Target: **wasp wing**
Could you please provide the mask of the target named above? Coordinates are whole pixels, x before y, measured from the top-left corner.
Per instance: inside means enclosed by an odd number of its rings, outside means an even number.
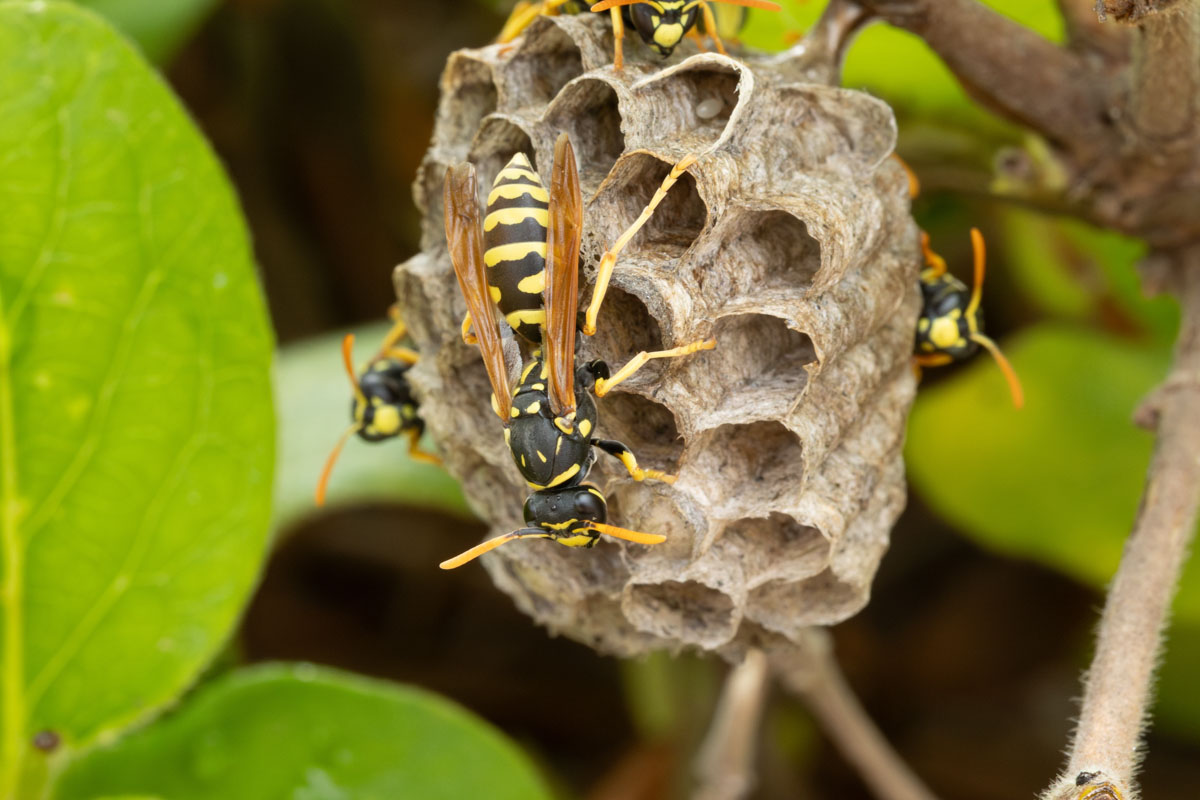
[[[493,408],[507,426],[510,417],[511,397],[502,342],[489,292],[483,246],[476,173],[473,164],[464,162],[450,168],[447,172],[444,193],[444,209],[445,227],[450,254],[461,291],[466,302],[495,399]]]
[[[544,356],[549,372],[549,393],[552,407],[557,415],[565,415],[575,411],[574,376],[575,341],[577,328],[579,256],[582,232],[583,212],[581,192],[575,156],[568,135],[562,132],[556,142],[554,160],[549,191],[549,217],[547,231],[546,277],[543,296],[546,312],[546,327],[543,338]]]

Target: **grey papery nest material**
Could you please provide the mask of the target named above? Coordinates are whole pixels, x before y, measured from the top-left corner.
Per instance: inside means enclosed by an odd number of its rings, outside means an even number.
[[[613,523],[669,537],[654,548],[607,540],[587,551],[536,539],[507,545],[482,558],[495,583],[539,623],[606,652],[624,655],[688,646],[735,656],[750,644],[776,649],[803,638],[806,627],[837,623],[861,609],[905,496],[902,441],[915,383],[909,363],[919,302],[917,241],[903,170],[890,156],[897,131],[890,108],[867,94],[831,87],[832,57],[798,48],[783,57],[734,59],[684,46],[665,62],[628,39],[626,71],[613,72],[611,32],[598,14],[538,19],[516,43],[456,52],[446,66],[433,140],[414,188],[423,217],[423,252],[396,269],[395,287],[423,360],[409,374],[422,404],[422,414],[470,502],[497,534],[519,527],[527,489],[513,464],[489,401],[490,388],[477,349],[463,344],[458,329],[465,310],[447,254],[442,215],[442,182],[448,166],[467,158],[478,166],[482,192],[515,151],[528,152],[547,181],[556,135],[568,131],[578,156],[585,207],[583,307],[602,252],[638,214],[674,163],[690,151],[700,156],[618,262],[596,336],[583,341],[581,355],[619,366],[637,353],[716,336],[716,350],[651,365],[599,402],[599,436],[627,442],[643,466],[679,473],[678,483],[634,482],[617,462],[600,453],[590,479],[607,493]]]

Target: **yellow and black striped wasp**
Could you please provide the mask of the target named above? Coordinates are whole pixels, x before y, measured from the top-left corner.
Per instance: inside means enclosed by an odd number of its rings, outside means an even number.
[[[769,0],[601,0],[589,7],[592,12],[610,11],[614,34],[614,69],[623,69],[623,42],[625,27],[632,27],[649,47],[664,57],[669,56],[686,36],[698,36],[697,23],[702,19],[704,33],[712,38],[719,53],[726,53],[721,36],[731,30],[739,31],[745,16],[739,17],[734,28],[731,20],[723,19],[720,25],[709,3],[721,3],[749,8],[779,11],[781,6]],[[588,6],[579,0],[544,0],[540,2],[519,2],[497,38],[502,43],[513,41],[539,14],[580,13]]]
[[[620,460],[635,480],[654,479],[673,482],[673,476],[639,467],[633,454],[621,442],[594,438],[598,415],[593,395],[601,397],[652,359],[680,356],[716,346],[712,339],[662,351],[639,354],[614,375],[603,361],[577,361],[579,255],[584,214],[574,152],[565,132],[556,142],[550,187],[547,192],[525,156],[515,157],[497,179],[489,199],[487,219],[480,221],[475,167],[468,163],[458,164],[447,172],[444,199],[445,222],[451,260],[468,309],[468,323],[474,332],[493,391],[492,407],[503,425],[505,439],[515,463],[532,492],[524,506],[525,528],[491,539],[439,565],[444,569],[456,568],[505,543],[524,538],[546,538],[571,547],[593,547],[602,534],[642,544],[659,544],[665,537],[608,525],[606,499],[597,487],[584,483],[599,448]],[[544,221],[541,279],[521,278],[542,286],[536,348],[529,353],[515,388],[510,387],[500,331],[493,309],[506,307],[505,286],[498,289],[491,273],[505,263],[494,254],[503,242],[484,249],[484,232],[506,225],[519,246],[508,251],[510,267],[521,250],[535,251],[523,220]],[[650,206],[620,239],[627,242],[654,210]],[[498,208],[494,203],[501,198],[513,202]]]
[[[982,346],[989,351],[999,366],[1009,385],[1014,404],[1018,409],[1024,405],[1023,391],[1017,375],[995,342],[983,333],[984,320],[980,305],[985,269],[985,243],[980,231],[973,227],[970,232],[974,255],[974,286],[971,290],[947,271],[945,260],[931,249],[928,234],[921,232],[921,245],[927,267],[919,275],[923,304],[919,317],[915,340],[915,361],[917,368],[942,366],[969,358]]]
[[[351,411],[352,422],[336,443],[324,466],[315,491],[316,505],[324,505],[327,485],[334,466],[346,442],[353,433],[365,441],[374,443],[405,435],[408,440],[409,455],[415,460],[433,464],[442,463],[437,456],[420,449],[419,441],[424,429],[424,422],[419,415],[417,402],[412,396],[406,373],[420,359],[417,352],[400,344],[408,329],[394,306],[388,313],[394,321],[378,352],[357,375],[353,363],[354,334],[347,334],[342,341],[343,365],[354,391]]]

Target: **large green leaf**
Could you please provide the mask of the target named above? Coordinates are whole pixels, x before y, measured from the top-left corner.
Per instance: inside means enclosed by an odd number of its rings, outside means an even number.
[[[1005,344],[1026,388],[1026,408],[1014,411],[997,368],[984,354],[955,378],[921,391],[910,420],[906,457],[913,486],[935,510],[979,542],[1002,552],[1042,562],[1096,588],[1104,588],[1113,575],[1135,515],[1152,446],[1152,437],[1132,424],[1131,417],[1139,401],[1166,373],[1170,353],[1166,348],[1135,345],[1087,330],[1039,325]],[[1182,622],[1200,623],[1200,565],[1194,558],[1185,573],[1175,611]]]
[[[180,712],[106,750],[95,751],[72,767],[58,784],[57,800],[85,800],[116,795],[156,796],[178,800],[262,800],[266,798],[294,798],[298,800],[460,800],[467,797],[494,800],[543,800],[550,796],[531,764],[515,746],[482,721],[452,703],[421,690],[385,684],[306,665],[260,667],[240,671],[200,690]]]
[[[314,488],[322,468],[337,437],[350,422],[351,389],[343,371],[340,353],[341,335],[328,335],[283,347],[277,365],[275,381],[279,407],[280,461],[276,484],[275,528],[283,527],[314,510]],[[329,485],[328,502],[331,506],[356,502],[389,501],[446,511],[466,517],[472,517],[456,481],[440,468],[409,459],[404,439],[367,443],[353,437],[341,455]],[[359,354],[364,358],[376,348],[390,327],[385,324],[368,326],[355,331]]]
[[[134,40],[150,59],[158,63],[167,61],[216,4],[218,0],[75,0],[78,4],[88,7],[107,18],[115,26]]]
[[[106,738],[153,713],[183,690],[225,640],[259,570],[267,531],[273,459],[273,420],[269,378],[272,338],[237,202],[215,158],[157,75],[119,35],[91,13],[64,3],[4,3],[0,5],[0,420],[0,547],[4,584],[0,649],[0,797],[11,797],[19,770],[40,773],[43,754],[29,746],[37,732],[53,731],[60,755]]]

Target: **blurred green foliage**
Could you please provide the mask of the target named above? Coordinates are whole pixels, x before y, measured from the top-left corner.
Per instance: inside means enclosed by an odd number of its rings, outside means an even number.
[[[314,486],[333,445],[349,420],[352,391],[342,367],[340,345],[343,334],[332,334],[283,347],[275,369],[275,385],[278,401],[280,457],[275,496],[275,529],[279,529],[314,512]],[[330,506],[371,501],[403,502],[408,506],[433,509],[465,517],[472,517],[456,481],[439,467],[414,461],[408,455],[405,440],[366,443],[353,436],[339,459],[328,488],[327,502]],[[354,331],[361,364],[375,349],[391,326],[377,323]],[[436,452],[433,442],[426,440],[425,448]]]
[[[3,609],[3,793],[9,797],[23,763],[30,772],[23,780],[39,781],[46,759],[27,745],[39,731],[52,730],[61,742],[57,757],[115,735],[173,700],[224,643],[257,577],[266,541],[272,476],[274,423],[268,374],[273,340],[238,203],[213,154],[156,74],[100,19],[71,5],[6,3],[0,7],[0,192],[5,213],[0,218],[0,443],[3,454],[3,557],[8,583]]]
[[[244,669],[200,689],[178,713],[107,748],[92,753],[67,770],[54,797],[63,800],[135,795],[186,800],[288,798],[315,800],[379,798],[547,800],[550,795],[527,758],[498,732],[463,709],[430,693],[307,665],[269,666]]]
[[[166,63],[211,10],[216,7],[218,0],[73,0],[78,4],[89,8],[104,17],[121,32],[132,39],[149,59],[159,64]]]

